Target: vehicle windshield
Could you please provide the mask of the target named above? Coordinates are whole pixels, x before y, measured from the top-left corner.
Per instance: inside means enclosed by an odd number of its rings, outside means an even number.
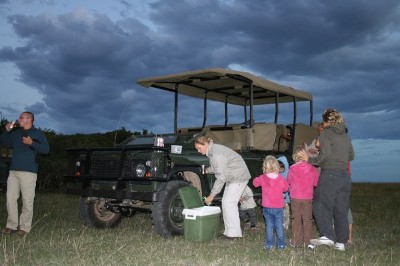
[[[148,135],[144,136],[140,136],[136,137],[128,142],[126,145],[152,145],[154,142],[156,135]],[[171,144],[176,142],[177,138],[177,136],[175,135],[157,135],[158,137],[162,137],[164,140],[164,144]]]

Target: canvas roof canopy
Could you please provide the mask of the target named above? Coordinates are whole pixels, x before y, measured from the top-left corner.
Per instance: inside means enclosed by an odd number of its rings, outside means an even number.
[[[207,99],[237,105],[246,106],[250,105],[251,83],[253,87],[253,105],[275,103],[278,95],[278,102],[293,102],[295,97],[297,101],[312,101],[312,97],[311,93],[294,89],[290,87],[278,84],[268,80],[258,77],[246,72],[217,68],[211,68],[202,70],[183,72],[176,74],[166,75],[141,79],[136,82],[145,87],[153,87],[174,92],[178,89],[178,93],[181,94],[203,99],[207,96]]]

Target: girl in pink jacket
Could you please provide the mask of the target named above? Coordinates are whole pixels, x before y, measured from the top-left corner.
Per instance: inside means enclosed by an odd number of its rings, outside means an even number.
[[[288,184],[287,182],[280,173],[280,169],[278,161],[274,156],[266,156],[263,162],[263,174],[255,178],[253,182],[254,187],[262,187],[262,198],[263,214],[266,224],[266,230],[265,249],[269,250],[273,248],[274,246],[279,249],[284,249],[285,245],[283,221],[283,209],[285,205],[283,195],[288,189]],[[274,230],[276,231],[277,241],[274,241]]]
[[[289,188],[291,199],[292,225],[292,238],[289,243],[290,246],[296,247],[303,246],[304,243],[306,245],[311,249],[315,248],[310,242],[313,230],[312,225],[312,202],[314,190],[318,183],[319,175],[317,168],[305,161],[300,160],[300,152],[304,151],[304,147],[297,147],[293,152],[293,158],[295,162],[289,169],[288,178]]]

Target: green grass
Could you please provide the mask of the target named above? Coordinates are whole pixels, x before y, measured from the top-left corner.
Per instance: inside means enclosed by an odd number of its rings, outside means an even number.
[[[260,210],[259,215],[259,223],[262,229],[257,235],[246,234],[243,239],[230,242],[216,239],[208,242],[200,243],[186,241],[184,237],[164,238],[158,236],[152,231],[150,215],[144,212],[123,220],[117,228],[104,230],[84,227],[79,220],[77,210],[78,198],[61,194],[36,194],[34,224],[31,233],[21,239],[17,234],[1,235],[0,265],[169,265],[398,265],[400,258],[400,247],[398,243],[400,235],[399,224],[400,184],[353,184],[351,203],[354,219],[354,244],[346,246],[346,251],[342,252],[326,247],[319,247],[313,251],[301,248],[294,249],[289,247],[283,251],[272,250],[267,254],[263,248],[264,238],[264,227]],[[0,196],[0,224],[3,228],[6,222],[5,196],[3,192]],[[288,232],[286,242],[290,237]]]

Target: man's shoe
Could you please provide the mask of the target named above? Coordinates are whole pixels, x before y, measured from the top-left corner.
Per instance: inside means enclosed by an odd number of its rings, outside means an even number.
[[[28,233],[26,231],[22,230],[18,230],[17,234],[21,237],[23,237]]]
[[[322,245],[333,246],[334,244],[334,242],[326,237],[324,236],[319,237],[321,238],[315,239],[311,239],[310,242],[311,244],[316,245]]]
[[[10,234],[15,232],[17,231],[10,228],[6,227],[7,228],[4,228],[1,230],[3,234]]]
[[[345,245],[343,243],[339,243],[337,241],[334,245],[334,248],[337,250],[341,251],[345,251]]]

